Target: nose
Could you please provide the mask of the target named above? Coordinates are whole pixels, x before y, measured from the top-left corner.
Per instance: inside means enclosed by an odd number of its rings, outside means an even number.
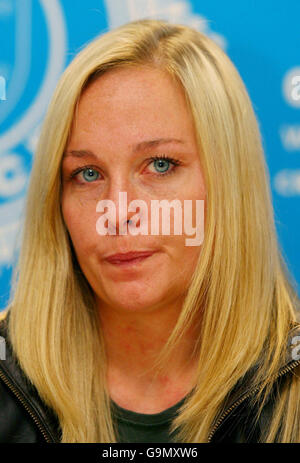
[[[139,199],[137,189],[132,181],[122,176],[122,178],[116,179],[111,181],[106,193],[104,200],[108,200],[109,207],[111,207],[112,215],[111,213],[107,228],[109,234],[125,235],[130,233],[130,228],[135,222],[136,226],[141,226],[141,215],[139,209],[130,211],[128,211],[128,207],[131,201],[134,200]],[[133,220],[132,221],[133,216],[138,216]]]
[[[113,225],[116,231],[116,234],[121,235],[129,233],[128,227],[132,226],[133,222],[132,217],[140,213],[137,211],[128,211],[128,206],[133,199],[137,199],[133,194],[128,194],[128,190],[123,190],[118,192],[118,199],[115,200],[116,209],[115,218],[115,222]]]

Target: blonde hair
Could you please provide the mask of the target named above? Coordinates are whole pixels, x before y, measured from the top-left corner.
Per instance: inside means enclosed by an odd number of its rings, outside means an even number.
[[[108,70],[131,66],[150,66],[164,70],[181,84],[194,119],[207,191],[205,237],[199,261],[177,323],[159,359],[162,364],[203,307],[198,342],[196,348],[199,364],[197,384],[172,424],[182,442],[205,442],[229,392],[252,366],[260,365],[251,382],[269,384],[282,361],[289,329],[296,316],[297,297],[276,238],[268,176],[257,122],[245,87],[237,71],[225,53],[210,39],[194,29],[157,20],[146,19],[133,22],[108,32],[96,39],[77,55],[61,77],[45,118],[35,158],[26,204],[26,212],[20,257],[15,271],[9,323],[11,341],[21,366],[44,401],[57,412],[62,432],[62,442],[116,442],[116,431],[113,424],[106,382],[106,362],[104,341],[98,322],[92,290],[78,266],[62,216],[60,203],[61,187],[60,171],[62,157],[70,132],[74,113],[81,94],[90,82]],[[289,442],[300,441],[298,400],[299,380],[295,375],[292,387],[281,398],[266,441],[277,438]]]

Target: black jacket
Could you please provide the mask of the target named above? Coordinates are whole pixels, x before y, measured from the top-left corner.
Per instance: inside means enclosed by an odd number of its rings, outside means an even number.
[[[7,333],[7,319],[0,321],[0,335],[5,343],[5,359],[0,360],[0,443],[58,443],[61,439],[59,423],[55,413],[48,408],[41,399],[37,391],[24,374],[13,354]],[[255,412],[250,405],[250,399],[257,392],[257,388],[251,389],[247,388],[251,374],[245,376],[229,395],[222,412],[217,420],[209,438],[209,442],[259,442],[260,433],[273,410],[276,399],[276,395],[280,390],[284,382],[292,373],[294,368],[300,365],[300,349],[296,349],[292,343],[300,339],[295,337],[300,335],[300,325],[296,325],[291,332],[287,342],[288,346],[286,361],[279,371],[272,390],[277,392],[271,395],[265,406],[258,422],[254,427]]]

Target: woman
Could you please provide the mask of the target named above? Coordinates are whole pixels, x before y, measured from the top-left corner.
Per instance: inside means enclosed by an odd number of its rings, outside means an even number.
[[[297,299],[280,253],[275,231],[268,179],[257,122],[244,85],[230,60],[214,42],[191,28],[155,20],[139,20],[106,33],[83,50],[66,69],[58,85],[45,119],[35,159],[28,196],[23,239],[12,299],[0,333],[6,340],[6,359],[0,363],[0,401],[4,416],[0,420],[0,435],[4,442],[37,442],[41,440],[69,442],[300,442],[298,326],[296,322]],[[204,239],[201,245],[187,246],[185,234],[123,234],[126,224],[132,231],[137,222],[132,210],[124,217],[119,193],[127,193],[127,202],[138,199],[148,206],[154,200],[205,201]],[[101,200],[113,202],[118,213],[108,221],[107,236],[100,236],[98,220],[104,210],[98,205]],[[147,253],[130,262],[125,254],[133,251]],[[146,223],[148,213],[139,211],[140,226]]]

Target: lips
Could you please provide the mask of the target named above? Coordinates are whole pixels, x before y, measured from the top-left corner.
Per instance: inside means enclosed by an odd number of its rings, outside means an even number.
[[[145,251],[139,252],[131,251],[133,252],[115,254],[107,257],[105,260],[111,263],[116,263],[129,262],[133,261],[137,259],[145,258],[150,256],[156,251]]]

